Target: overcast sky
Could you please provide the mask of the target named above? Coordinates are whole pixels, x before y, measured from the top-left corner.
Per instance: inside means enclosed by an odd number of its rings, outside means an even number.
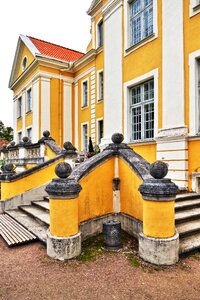
[[[18,38],[20,34],[27,35],[77,50],[85,52],[90,40],[90,18],[86,12],[93,0],[36,0],[32,2],[25,0],[5,0],[0,5],[1,14],[0,19],[1,36],[0,57],[0,120],[2,120],[6,126],[13,126],[12,103],[13,93],[8,88],[8,84],[12,66],[17,44]]]

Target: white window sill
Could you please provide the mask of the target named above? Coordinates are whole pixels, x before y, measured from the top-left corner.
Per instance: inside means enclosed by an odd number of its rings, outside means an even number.
[[[151,42],[157,38],[158,36],[154,33],[149,36],[145,38],[136,44],[133,45],[126,49],[125,48],[125,52],[124,56],[126,56],[133,52],[134,51],[135,51],[146,44]]]
[[[190,7],[190,18],[198,14],[199,12],[200,14],[200,4],[197,5],[192,7]]]
[[[133,141],[129,141],[128,144],[130,146],[135,146],[139,145],[142,146],[140,145],[152,144],[156,144],[156,141],[153,139],[146,139],[148,140],[143,140]]]
[[[88,104],[83,106],[82,105],[81,110],[83,110],[89,108],[89,105]]]

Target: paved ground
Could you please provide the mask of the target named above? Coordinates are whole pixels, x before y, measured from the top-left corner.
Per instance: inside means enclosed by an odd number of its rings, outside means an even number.
[[[139,260],[136,251],[137,246],[136,242],[127,237],[125,241],[126,246],[119,253],[110,253],[102,250],[102,241],[100,240],[85,243],[83,249],[83,253],[79,260],[73,260],[64,263],[55,261],[47,257],[45,247],[39,243],[36,243],[13,248],[8,248],[0,238],[0,299],[13,300],[38,299],[65,300],[100,299],[106,300],[115,299],[150,299],[157,300],[168,299],[172,300],[179,299],[200,299],[200,253],[195,254],[187,258],[182,259],[176,266],[170,267],[153,267]]]

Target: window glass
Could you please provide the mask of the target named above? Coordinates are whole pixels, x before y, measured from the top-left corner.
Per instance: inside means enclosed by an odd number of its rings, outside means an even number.
[[[131,119],[130,117],[131,123],[131,128],[130,140],[133,141],[151,139],[154,137],[154,80],[150,80],[146,82],[135,87],[131,88],[130,93],[131,97],[130,105]]]
[[[99,75],[99,99],[97,100],[102,100],[103,98],[103,72],[100,72]]]
[[[17,104],[17,108],[18,114],[17,115],[19,119],[22,115],[22,97],[21,97],[19,98],[18,99]]]
[[[88,126],[89,125],[85,124],[83,125],[82,126],[82,134],[83,134],[82,138],[83,146],[83,151],[87,151],[88,149]]]
[[[98,47],[101,47],[103,44],[103,20],[99,22],[98,25]]]
[[[32,109],[32,91],[30,88],[27,92],[27,112],[31,111]]]
[[[84,83],[83,81],[82,90],[83,88],[83,93],[82,98],[83,96],[82,106],[84,107],[88,105],[88,83],[86,80]]]

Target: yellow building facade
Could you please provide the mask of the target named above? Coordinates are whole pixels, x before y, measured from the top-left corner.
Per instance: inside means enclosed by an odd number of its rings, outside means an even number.
[[[169,171],[168,175],[180,188],[199,191],[200,161],[198,150],[200,143],[200,86],[200,41],[197,36],[200,29],[200,2],[196,0],[93,0],[87,14],[91,17],[91,40],[88,46],[86,54],[39,40],[28,36],[20,36],[12,69],[9,86],[14,91],[14,123],[15,141],[19,142],[23,136],[29,136],[33,142],[37,142],[44,130],[48,130],[59,145],[68,139],[80,151],[87,151],[89,136],[94,144],[104,148],[110,141],[111,135],[115,132],[123,133],[126,143],[148,161],[161,160],[169,164]]]

